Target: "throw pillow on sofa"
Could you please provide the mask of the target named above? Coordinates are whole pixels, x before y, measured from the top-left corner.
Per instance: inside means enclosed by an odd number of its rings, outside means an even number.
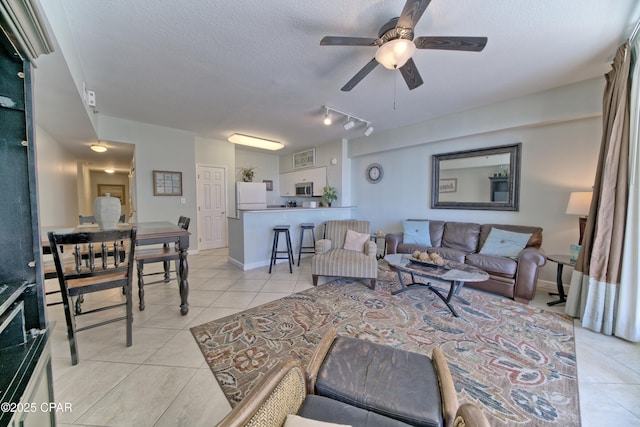
[[[344,246],[343,244],[343,249],[353,250],[361,252],[364,251],[364,246],[366,242],[370,239],[370,235],[365,233],[359,233],[352,230],[347,230],[345,241]]]
[[[517,258],[518,254],[524,249],[530,238],[531,234],[513,232],[496,228],[492,228],[486,240],[479,253],[483,255],[501,256],[513,258]]]
[[[416,244],[431,247],[430,225],[429,221],[403,221],[403,244]]]

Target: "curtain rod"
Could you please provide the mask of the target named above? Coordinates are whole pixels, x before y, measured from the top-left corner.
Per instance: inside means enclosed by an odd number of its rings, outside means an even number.
[[[630,44],[633,43],[640,29],[640,20],[638,20],[628,40]]]

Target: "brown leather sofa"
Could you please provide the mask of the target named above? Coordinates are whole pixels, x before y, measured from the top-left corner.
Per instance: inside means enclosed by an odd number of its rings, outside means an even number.
[[[452,222],[433,220],[409,220],[413,221],[429,221],[429,227],[431,243],[429,247],[420,245],[403,243],[403,233],[390,233],[386,235],[387,254],[400,253],[412,254],[415,250],[439,253],[443,258],[471,265],[486,271],[490,277],[487,281],[464,284],[467,286],[499,294],[526,304],[534,298],[539,268],[545,265],[546,257],[541,249],[542,239],[542,228],[530,226]],[[500,256],[486,255],[479,253],[493,227],[499,229],[519,233],[532,234],[525,247],[515,259]]]

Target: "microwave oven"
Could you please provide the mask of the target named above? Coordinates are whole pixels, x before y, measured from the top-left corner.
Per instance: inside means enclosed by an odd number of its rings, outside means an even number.
[[[299,197],[312,197],[313,195],[313,182],[307,182],[303,183],[296,183],[295,186],[296,196]]]

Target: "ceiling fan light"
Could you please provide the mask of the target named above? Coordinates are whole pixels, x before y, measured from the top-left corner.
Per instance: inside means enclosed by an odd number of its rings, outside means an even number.
[[[94,151],[100,153],[106,152],[107,151],[107,147],[103,145],[99,144],[91,144],[90,148]]]
[[[404,66],[414,53],[416,48],[412,40],[404,39],[395,39],[384,44],[377,49],[375,56],[376,61],[388,69],[396,69]]]
[[[284,146],[281,142],[269,140],[261,138],[240,134],[235,133],[228,137],[228,141],[237,144],[244,145],[256,148],[271,150],[278,150],[284,148]]]

